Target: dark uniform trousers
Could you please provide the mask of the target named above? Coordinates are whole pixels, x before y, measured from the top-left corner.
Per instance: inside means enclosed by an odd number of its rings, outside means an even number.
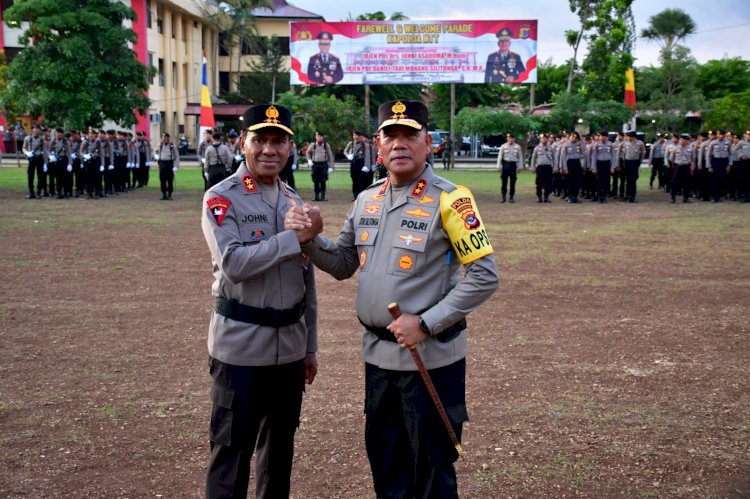
[[[624,171],[624,179],[626,187],[626,196],[630,201],[634,201],[636,196],[636,184],[639,176],[640,160],[623,160],[624,166],[623,173]]]
[[[352,186],[353,198],[356,199],[360,192],[361,192],[371,185],[373,176],[372,172],[362,172],[362,168],[365,166],[364,162],[364,158],[358,158],[356,157],[350,161],[350,174],[352,181]]]
[[[612,175],[612,189],[610,195],[613,197],[617,197],[624,198],[625,194],[626,174],[627,168],[624,160],[620,160],[621,167],[615,171],[614,175]]]
[[[652,158],[652,165],[650,181],[650,187],[652,187],[655,179],[658,181],[658,187],[660,188],[664,187],[664,172],[663,174],[664,166],[664,158]]]
[[[67,171],[68,161],[68,157],[62,156],[64,157],[59,157],[54,166],[54,173],[57,186],[56,186],[58,197],[68,196],[72,194],[72,173]]]
[[[538,199],[544,198],[544,200],[548,200],[550,194],[552,189],[553,174],[552,171],[552,165],[537,165],[536,172],[536,194]]]
[[[102,173],[100,170],[100,159],[97,157],[93,157],[89,160],[84,162],[86,177],[87,193],[90,197],[96,195],[98,198],[102,193]]]
[[[73,159],[73,173],[75,181],[75,190],[76,196],[83,194],[86,188],[86,173],[84,167],[80,158]]]
[[[502,159],[501,184],[501,193],[504,198],[508,192],[508,180],[510,180],[510,190],[509,194],[511,199],[514,198],[515,192],[515,188],[517,177],[517,162],[509,162]]]
[[[732,168],[737,170],[737,182],[738,196],[739,200],[746,202],[750,202],[750,159],[746,159],[744,160],[740,160],[734,164]]]
[[[251,459],[257,444],[256,485],[256,498],[287,498],[290,492],[290,480],[294,447],[294,435],[298,426],[304,385],[303,361],[271,366],[237,366],[224,363],[209,357],[209,371],[213,379],[212,394],[213,405],[209,433],[211,445],[211,453],[208,465],[206,492],[206,499],[227,498],[247,498]]]
[[[159,166],[159,172],[161,191],[163,194],[167,194],[171,195],[173,191],[173,186],[174,174],[173,170],[174,160],[159,160],[158,164]]]
[[[279,174],[279,178],[285,183],[292,188],[296,190],[296,185],[294,177],[294,171],[292,170],[292,166],[294,158],[290,155],[286,164]]]
[[[365,431],[366,448],[372,472],[376,496],[380,498],[458,498],[456,474],[453,464],[459,456],[456,451],[418,371],[400,371],[384,370],[366,362],[365,369],[366,396],[365,403],[366,426]],[[468,421],[465,400],[465,359],[450,365],[428,371],[460,443],[462,433],[462,423]]]
[[[689,200],[691,189],[691,177],[690,164],[677,164],[672,180],[671,187],[671,194],[673,201],[681,191],[685,201]]]
[[[602,161],[596,160],[596,172],[597,190],[598,200],[601,202],[605,201],[609,193],[611,170],[611,161]]]
[[[312,168],[312,178],[314,186],[315,198],[325,199],[326,189],[326,182],[328,178],[328,163],[324,162],[314,162]]]
[[[34,176],[36,172],[37,181],[36,188],[37,193],[44,191],[45,196],[47,193],[47,185],[46,180],[47,174],[43,171],[44,159],[42,155],[34,156],[28,160],[28,167],[27,172],[29,193],[33,196],[34,194]]]
[[[124,192],[125,188],[127,171],[127,156],[121,155],[123,156],[114,155],[114,164],[115,168],[113,171],[113,180],[114,190],[117,192]]]
[[[53,196],[57,193],[62,193],[62,184],[57,185],[58,175],[58,166],[59,166],[57,161],[53,162],[48,162],[47,182],[50,196]]]
[[[567,176],[568,188],[568,192],[570,197],[577,199],[581,187],[582,179],[582,168],[580,159],[567,159],[567,168],[568,172]]]
[[[139,161],[138,186],[143,187],[148,185],[150,170],[150,166],[146,166],[146,152],[142,153],[139,153]]]
[[[713,158],[713,169],[710,180],[711,198],[715,201],[719,201],[724,196],[728,162],[728,158]]]
[[[113,184],[114,170],[109,169],[110,164],[110,159],[109,155],[106,155],[104,161],[104,170],[102,173],[104,184],[104,195],[111,194],[114,192]]]

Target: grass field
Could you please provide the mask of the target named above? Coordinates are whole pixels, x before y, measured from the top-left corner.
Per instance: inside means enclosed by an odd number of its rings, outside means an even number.
[[[531,173],[520,174],[516,205],[500,205],[498,173],[459,171],[445,176],[474,190],[496,252],[502,287],[487,304],[469,317],[468,398],[470,422],[466,424],[463,443],[469,459],[456,464],[462,497],[680,497],[737,498],[750,496],[750,216],[750,206],[735,203],[670,205],[664,193],[647,190],[647,179],[640,177],[640,204],[536,204]],[[25,168],[0,167],[0,272],[4,278],[0,314],[3,362],[0,366],[0,496],[9,497],[201,497],[208,447],[209,388],[205,343],[211,300],[210,258],[200,229],[201,181],[198,169],[187,167],[178,171],[174,202],[159,202],[158,175],[152,172],[150,187],[103,200],[26,200]],[[363,382],[358,322],[353,311],[357,277],[341,283],[318,273],[320,373],[305,395],[293,474],[293,497],[373,497],[363,438]],[[328,203],[321,203],[327,237],[336,237],[351,198],[348,170],[331,175]],[[296,173],[299,193],[309,201],[312,189],[308,170]]]

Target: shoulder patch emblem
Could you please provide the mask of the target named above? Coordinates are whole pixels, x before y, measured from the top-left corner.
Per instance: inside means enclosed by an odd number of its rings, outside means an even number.
[[[472,199],[469,197],[461,197],[451,203],[451,207],[458,212],[464,222],[465,229],[474,230],[480,226],[480,222],[475,213],[473,208]]]
[[[222,221],[226,214],[227,210],[231,205],[231,201],[223,197],[214,197],[207,200],[207,205],[217,224],[217,225],[221,225]]]
[[[257,190],[257,186],[253,178],[250,174],[246,175],[242,177],[242,182],[247,192],[254,192]]]
[[[431,215],[420,207],[417,208],[413,210],[406,210],[405,213],[412,216],[419,218],[429,218]]]

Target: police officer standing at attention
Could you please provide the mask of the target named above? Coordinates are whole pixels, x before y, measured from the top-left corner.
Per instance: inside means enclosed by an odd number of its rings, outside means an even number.
[[[284,218],[290,207],[303,205],[301,199],[277,178],[287,160],[291,127],[291,112],[285,107],[264,104],[251,107],[243,117],[243,123],[249,126],[243,145],[245,159],[236,173],[209,189],[204,196],[202,227],[212,258],[214,281],[211,293],[217,298],[208,334],[209,370],[213,379],[210,436],[211,449],[206,486],[206,498],[246,498],[251,460],[257,442],[256,498],[279,498],[289,496],[295,432],[299,423],[304,384],[313,382],[317,372],[316,292],[313,267],[300,249],[300,232],[284,229]]]
[[[202,175],[204,184],[204,192],[208,187],[208,182],[205,176],[205,156],[206,148],[211,145],[212,141],[212,136],[214,132],[212,128],[206,128],[203,133],[203,139],[200,143],[198,148],[196,152],[197,154],[197,158],[201,167],[200,171]]]
[[[57,186],[57,199],[63,199],[69,197],[72,186],[72,177],[68,177],[72,174],[73,169],[71,149],[69,140],[65,138],[65,134],[63,128],[57,128],[55,132],[55,137],[50,141],[49,156],[49,161],[52,169],[52,173],[55,177]]]
[[[307,72],[308,78],[313,82],[320,84],[331,84],[339,82],[343,77],[343,71],[340,60],[334,55],[329,53],[331,44],[333,37],[331,33],[324,31],[317,36],[319,49],[319,53],[312,56],[309,60]]]
[[[327,201],[326,194],[326,184],[329,172],[333,170],[334,158],[330,145],[326,142],[322,132],[316,132],[316,141],[308,146],[307,151],[307,157],[308,161],[311,165],[315,196],[315,201]]]
[[[162,195],[161,200],[172,200],[174,175],[179,168],[179,154],[177,149],[171,141],[171,137],[168,133],[164,133],[162,141],[158,147],[155,157],[157,159],[159,167],[160,184]]]
[[[146,138],[146,133],[142,131],[136,132],[135,150],[137,165],[136,169],[137,175],[137,188],[141,188],[147,186],[149,178],[150,166],[152,159],[152,153],[149,141]]]
[[[508,181],[510,178],[510,203],[514,203],[515,188],[518,166],[524,167],[524,157],[520,145],[515,142],[515,137],[513,133],[508,133],[506,137],[507,141],[499,148],[498,157],[496,168],[501,171],[501,194],[502,196],[501,203],[505,203],[508,190]]]
[[[28,157],[28,164],[27,173],[29,194],[26,199],[42,198],[42,191],[44,191],[44,196],[48,196],[46,181],[46,172],[44,171],[45,157],[45,148],[44,139],[41,133],[41,125],[35,125],[32,130],[32,134],[25,136],[22,147],[23,153]],[[34,177],[35,173],[37,178],[36,195],[34,189]]]
[[[737,169],[738,197],[739,201],[746,203],[750,202],[750,129],[744,132],[743,139],[739,141],[738,152],[739,159],[733,167]]]
[[[716,139],[709,144],[707,152],[707,162],[708,172],[710,176],[710,182],[711,202],[716,203],[721,202],[725,192],[725,184],[727,171],[727,167],[731,164],[731,143],[725,137],[725,132],[722,130],[718,130]]]
[[[318,208],[307,205],[289,210],[284,227],[300,230],[303,250],[317,267],[342,280],[360,270],[357,301],[357,315],[364,328],[362,356],[365,362],[365,441],[377,497],[457,497],[457,481],[453,463],[459,456],[407,348],[414,347],[421,355],[447,413],[458,441],[461,437],[462,423],[466,421],[465,382],[467,339],[465,316],[490,298],[498,286],[498,275],[491,243],[471,191],[437,176],[426,162],[432,139],[427,133],[428,111],[422,102],[393,100],[379,106],[376,142],[391,176],[375,183],[360,194],[348,214],[337,243],[316,235],[323,229]],[[404,313],[394,321],[387,307],[395,301]],[[461,266],[466,272],[461,280]]]
[[[485,83],[511,83],[515,81],[521,73],[525,71],[525,66],[519,54],[510,51],[511,39],[513,35],[512,31],[504,27],[495,34],[498,39],[498,50],[489,54],[485,67]]]
[[[567,202],[573,204],[580,203],[578,196],[581,186],[583,177],[582,162],[585,158],[585,152],[583,144],[580,141],[580,134],[577,132],[572,132],[567,143],[563,147],[561,152],[562,156],[563,173],[567,178],[569,193]]]
[[[658,179],[658,189],[666,189],[663,181],[664,179],[664,173],[665,149],[666,143],[664,135],[658,133],[657,140],[652,145],[649,152],[649,165],[651,166],[650,189],[653,189],[653,184],[655,179]]]
[[[540,143],[534,149],[532,155],[530,164],[532,171],[536,171],[536,192],[538,203],[550,203],[549,198],[552,188],[553,172],[554,152],[551,145],[548,142],[548,134],[542,134]]]
[[[673,148],[672,152],[676,168],[672,178],[671,191],[671,203],[676,203],[676,196],[682,190],[683,200],[684,203],[690,203],[691,184],[691,177],[694,173],[695,167],[694,161],[695,155],[693,148],[689,144],[690,137],[686,133],[680,136],[679,144]]]
[[[623,169],[625,176],[627,201],[631,203],[637,203],[636,196],[636,183],[639,176],[639,172],[640,166],[645,156],[645,146],[642,141],[638,140],[635,131],[631,131],[627,133],[627,138],[625,143],[622,147],[623,153]]]
[[[85,177],[85,171],[81,156],[81,147],[82,143],[81,138],[81,132],[77,130],[73,130],[71,133],[70,144],[71,142],[71,155],[73,162],[73,168],[75,184],[74,193],[75,197],[81,196],[85,191],[86,182]]]
[[[351,150],[352,158],[350,162],[350,174],[352,181],[353,201],[358,196],[360,192],[369,186],[372,182],[372,173],[370,167],[371,162],[369,145],[362,131],[356,130],[353,133],[353,138]]]
[[[609,193],[610,179],[610,174],[614,172],[614,165],[616,161],[616,149],[613,143],[608,140],[608,131],[600,131],[597,138],[597,142],[592,145],[589,163],[592,169],[596,173],[597,189],[595,198],[601,204],[607,203],[607,197]]]
[[[208,188],[212,187],[226,178],[231,174],[232,155],[228,147],[222,143],[222,134],[216,131],[212,136],[212,142],[209,146],[205,148],[205,154],[202,162],[204,175]]]

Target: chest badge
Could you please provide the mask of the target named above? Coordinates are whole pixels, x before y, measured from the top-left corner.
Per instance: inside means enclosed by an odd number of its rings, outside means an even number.
[[[412,216],[419,218],[429,218],[431,215],[420,207],[417,208],[413,210],[406,210],[405,213]]]
[[[365,211],[369,214],[374,214],[379,212],[381,208],[379,205],[375,204],[371,204],[367,206],[366,205]]]
[[[367,254],[365,250],[362,250],[360,254],[360,259],[359,257],[360,264],[360,268],[364,268],[367,258]]]
[[[422,241],[424,239],[423,238],[411,235],[405,236],[407,235],[399,235],[399,238],[403,240],[407,246],[409,246],[413,243],[417,243]]]
[[[399,267],[404,270],[408,270],[412,268],[413,264],[413,260],[410,256],[406,255],[404,255],[400,257],[399,262]]]
[[[362,232],[362,233],[360,236],[360,242],[366,242],[369,237],[369,232],[366,230]]]

